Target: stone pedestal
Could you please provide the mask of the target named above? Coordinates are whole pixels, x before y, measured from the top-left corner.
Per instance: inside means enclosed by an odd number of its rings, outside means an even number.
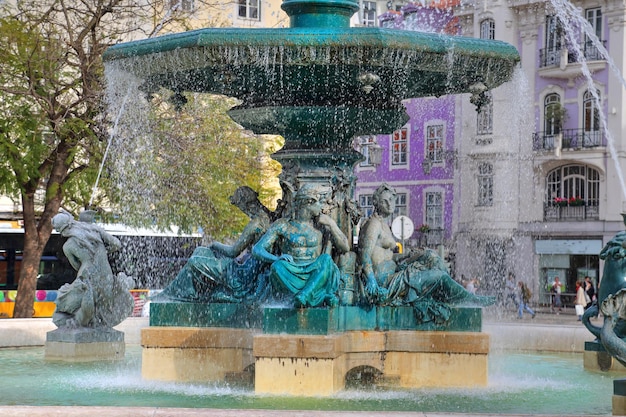
[[[362,331],[330,335],[259,335],[254,338],[255,374],[255,392],[301,396],[327,396],[344,389],[347,376],[351,370],[370,368],[380,375],[381,385],[404,388],[439,387],[474,387],[487,385],[488,366],[489,336],[481,333],[458,332],[404,331]]]
[[[618,361],[611,356],[604,348],[601,342],[597,341],[585,341],[583,356],[584,369],[598,371],[618,371],[625,372],[626,368]]]
[[[45,358],[48,360],[54,360],[72,362],[84,362],[106,360],[118,360],[123,358],[125,353],[124,333],[111,328],[98,329],[86,328],[71,329],[60,328],[46,333],[45,352]]]
[[[167,327],[151,327],[142,329],[142,375],[144,379],[153,380],[197,382],[205,382],[224,381],[230,378],[242,379],[240,374],[251,371],[250,367],[255,363],[252,354],[253,336],[260,331],[252,329],[219,328]]]
[[[622,416],[626,415],[626,379],[615,379],[613,386],[614,390],[612,400],[612,414]]]
[[[283,394],[301,396],[327,396],[342,390],[352,375],[363,373],[376,375],[376,385],[404,388],[435,387],[473,387],[487,385],[489,335],[482,333],[482,309],[470,307],[454,307],[450,318],[446,324],[418,323],[411,307],[378,307],[367,309],[357,307],[313,308],[308,309],[272,308],[245,311],[241,306],[177,304],[160,303],[151,319],[151,327],[142,329],[142,376],[149,380],[213,382],[253,381],[256,393]]]

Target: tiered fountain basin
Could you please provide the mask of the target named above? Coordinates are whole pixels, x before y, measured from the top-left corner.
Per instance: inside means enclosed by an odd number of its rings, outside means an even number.
[[[242,312],[242,306],[229,304],[151,303],[150,327],[142,330],[142,376],[148,380],[210,382],[248,381],[257,393],[317,396],[331,395],[344,389],[347,382],[356,371],[375,375],[378,385],[401,388],[448,387],[474,387],[487,385],[489,336],[481,332],[483,311],[479,308],[455,307],[450,320],[444,325],[417,322],[410,307],[381,307],[366,309],[354,306],[303,309],[281,308],[248,309],[247,314]]]
[[[283,165],[283,179],[295,188],[311,183],[326,186],[339,204],[331,214],[346,236],[352,236],[352,227],[338,202],[351,200],[355,184],[351,170],[363,156],[353,149],[354,136],[366,134],[389,134],[409,120],[401,101],[410,98],[470,92],[480,103],[485,92],[509,80],[520,59],[515,47],[502,42],[381,28],[350,28],[350,17],[360,8],[356,0],[285,0],[281,6],[290,17],[290,29],[204,29],[109,47],[103,57],[110,72],[136,78],[140,90],[149,95],[164,88],[173,91],[172,100],[178,107],[185,104],[184,92],[203,92],[237,97],[242,103],[228,112],[235,121],[258,134],[278,134],[285,138],[285,146],[272,156]],[[330,309],[256,309],[245,306],[152,304],[151,327],[142,332],[142,373],[147,379],[212,381],[254,375],[255,391],[299,395],[328,395],[342,389],[350,373],[371,370],[385,384],[403,387],[448,386],[465,387],[486,385],[489,337],[481,332],[481,310],[457,308],[444,327],[416,322],[410,308],[344,306]],[[284,186],[283,201],[291,201],[293,190]]]

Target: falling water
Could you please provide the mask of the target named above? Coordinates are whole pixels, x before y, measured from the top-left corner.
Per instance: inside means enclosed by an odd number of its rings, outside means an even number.
[[[111,144],[113,140],[116,135],[119,122],[121,116],[124,112],[124,109],[129,95],[131,91],[129,87],[128,93],[123,97],[122,103],[115,119],[113,127],[107,143],[107,147],[103,156],[102,162],[99,168],[96,180],[92,189],[92,194],[89,203],[89,207],[91,207],[96,194],[97,189],[104,165],[110,150]]]
[[[567,0],[550,0],[557,13],[557,16],[562,26],[565,30],[566,39],[569,47],[575,46],[574,52],[576,57],[576,61],[581,63],[581,68],[589,89],[593,97],[595,106],[598,111],[603,132],[607,139],[607,145],[616,169],[620,183],[623,197],[626,198],[626,184],[623,173],[620,167],[614,139],[608,127],[606,115],[601,104],[593,78],[580,43],[577,37],[581,30],[608,63],[609,67],[620,82],[626,89],[626,82],[617,66],[609,54],[595,34],[595,32],[591,25],[581,14],[579,9]]]
[[[102,172],[106,162],[113,140],[116,136],[120,119],[125,110],[125,106],[132,91],[136,90],[137,86],[130,84],[121,102],[122,103],[118,111],[115,113],[116,115],[112,129],[107,142],[107,146],[100,165],[96,179],[92,188],[92,194],[89,201],[89,207],[91,207],[97,191]],[[170,18],[173,12],[174,12],[182,7],[182,0],[179,0],[171,5],[149,38],[156,36],[161,30],[166,20]],[[112,103],[109,99],[109,109]]]

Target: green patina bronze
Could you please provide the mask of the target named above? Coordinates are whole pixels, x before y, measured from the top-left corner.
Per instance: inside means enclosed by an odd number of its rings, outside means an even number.
[[[502,42],[374,27],[349,28],[349,18],[358,8],[358,2],[325,0],[303,1],[285,0],[282,7],[290,17],[291,27],[282,29],[209,28],[116,45],[106,51],[103,58],[111,66],[117,66],[143,79],[142,90],[148,93],[163,87],[179,92],[189,91],[218,93],[239,98],[243,104],[230,112],[234,120],[257,133],[279,134],[286,138],[288,149],[306,140],[306,149],[322,148],[349,149],[354,135],[388,133],[402,126],[408,118],[400,101],[408,98],[472,92],[472,87],[479,84],[491,90],[509,79],[519,60],[518,51],[512,46]],[[335,123],[325,123],[330,117]]]
[[[624,278],[626,274],[626,231],[621,231],[616,234],[604,247],[600,253],[600,259],[605,260],[602,278],[602,284],[598,290],[598,298],[585,312],[582,319],[583,323],[592,334],[597,337],[595,343],[585,344],[585,351],[601,351],[605,349],[609,354],[617,359],[622,365],[626,366],[626,282]],[[598,316],[600,311],[603,316],[603,323],[601,327],[593,324],[590,319]],[[626,224],[626,213],[622,213],[624,224]]]

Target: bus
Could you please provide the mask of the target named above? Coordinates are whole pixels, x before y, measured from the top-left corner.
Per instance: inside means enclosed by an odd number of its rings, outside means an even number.
[[[135,280],[135,289],[131,291],[136,301],[136,307],[133,315],[140,315],[142,306],[150,291],[163,288],[175,277],[185,264],[197,246],[201,244],[202,238],[200,234],[179,234],[177,230],[166,232],[160,232],[145,228],[137,229],[117,224],[97,224],[119,239],[122,245],[120,250],[110,255],[109,261],[114,273],[124,272]],[[55,231],[49,239],[40,262],[33,317],[51,317],[54,310],[57,291],[63,284],[72,282],[76,276],[76,272],[69,263],[63,253],[64,238]],[[19,287],[19,277],[24,245],[24,230],[20,221],[0,222],[0,317],[12,317],[15,298]]]

